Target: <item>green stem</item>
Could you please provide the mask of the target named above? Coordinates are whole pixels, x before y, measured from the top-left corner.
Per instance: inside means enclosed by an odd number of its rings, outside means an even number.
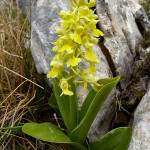
[[[74,78],[73,78],[69,81],[71,82],[71,86],[72,90],[74,93],[74,95],[70,97],[69,98],[69,103],[70,115],[69,120],[70,118],[70,124],[72,131],[78,124],[78,102],[76,92],[76,88],[74,83],[72,82],[76,79]],[[72,70],[70,68],[70,75],[72,76],[74,74]]]

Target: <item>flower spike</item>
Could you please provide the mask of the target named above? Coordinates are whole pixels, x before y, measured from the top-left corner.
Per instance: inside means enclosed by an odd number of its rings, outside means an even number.
[[[73,83],[77,85],[80,83],[84,86],[85,91],[87,87],[87,83],[93,84],[96,87],[101,87],[97,82],[99,78],[94,76],[94,75],[96,71],[95,64],[99,63],[99,61],[93,52],[93,44],[97,43],[99,37],[105,35],[100,30],[96,28],[96,24],[98,23],[98,16],[90,8],[95,6],[95,0],[90,0],[88,3],[88,0],[70,0],[74,7],[70,7],[70,11],[66,11],[64,10],[60,11],[60,14],[59,14],[62,19],[60,22],[61,26],[61,28],[57,28],[56,30],[60,35],[60,37],[56,40],[58,41],[51,43],[55,45],[52,49],[52,51],[56,52],[57,54],[53,59],[50,64],[51,68],[50,72],[47,74],[47,78],[59,78],[60,80],[60,87],[62,90],[62,94],[71,96],[74,93],[68,89],[72,86],[70,85],[69,84],[69,76],[72,76],[74,80]],[[83,60],[88,62],[90,68],[86,69],[80,70],[78,66]],[[66,71],[67,66],[68,67],[70,71],[66,72]]]

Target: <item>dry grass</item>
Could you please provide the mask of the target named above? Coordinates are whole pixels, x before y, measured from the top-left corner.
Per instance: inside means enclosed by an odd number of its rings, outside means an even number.
[[[21,131],[21,128],[17,128],[16,126],[20,126],[25,122],[30,122],[55,121],[53,114],[50,108],[47,104],[48,98],[50,95],[50,90],[37,73],[31,56],[30,49],[30,24],[28,21],[28,17],[30,16],[30,12],[26,13],[29,14],[26,16],[22,14],[17,4],[12,0],[11,0],[9,4],[5,4],[5,9],[1,4],[0,9],[0,127],[5,129],[0,131],[0,149],[3,150],[37,150],[41,150],[50,149],[55,150],[59,149],[59,150],[63,149],[63,145],[54,145],[46,143],[40,141],[24,135]],[[44,112],[48,112],[46,118],[42,117]],[[8,129],[8,127],[14,127],[17,129]]]

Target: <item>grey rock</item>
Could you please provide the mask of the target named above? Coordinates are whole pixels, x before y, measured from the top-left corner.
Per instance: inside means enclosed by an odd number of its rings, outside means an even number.
[[[63,10],[68,10],[70,3],[68,0],[56,0],[58,1],[50,0],[39,0],[37,1],[36,1],[35,5],[32,9],[31,24],[32,28],[31,29],[31,50],[32,54],[37,70],[39,74],[47,74],[50,70],[49,62],[53,57],[55,54],[55,53],[51,51],[51,50],[53,46],[51,43],[56,41],[58,37],[58,35],[55,30],[58,26],[59,28],[59,19],[60,21],[59,14],[60,10],[65,9]]]
[[[130,78],[131,72],[132,74],[132,69],[131,67],[133,63],[133,60],[136,54],[136,50],[135,52],[136,47],[139,43],[142,38],[142,37],[137,26],[136,22],[129,4],[128,0],[119,1],[121,0],[97,0],[96,3],[97,13],[99,17],[100,22],[99,24],[101,29],[104,33],[105,34],[104,39],[105,39],[104,44],[106,48],[109,52],[113,61],[116,70],[115,70],[117,75],[123,75],[124,77],[125,78],[121,80],[121,88],[125,88]],[[111,66],[113,64],[110,64],[110,68]]]
[[[150,120],[150,81],[149,84],[148,90],[144,97],[143,97],[134,114],[134,120],[133,127],[134,129],[132,139],[130,144],[128,150],[149,150],[150,148],[150,126],[149,128]]]
[[[148,32],[149,30],[150,32],[150,20],[149,20],[147,15],[143,7],[135,0],[129,0],[129,4],[132,11],[136,20],[137,22],[138,20],[138,23],[142,26],[144,30]]]
[[[93,51],[97,57],[100,62],[99,64],[95,64],[96,70],[97,70],[95,76],[97,76],[101,78],[112,78],[113,76],[107,61],[105,57],[105,56],[101,50],[99,45],[97,44],[96,43],[93,47]]]

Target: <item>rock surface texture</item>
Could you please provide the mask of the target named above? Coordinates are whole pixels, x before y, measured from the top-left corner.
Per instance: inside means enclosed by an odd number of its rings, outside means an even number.
[[[130,145],[128,149],[129,150],[149,150],[150,148],[150,126],[149,128],[150,120],[150,81],[149,84],[148,90],[144,97],[143,97],[134,114],[134,118],[133,129],[134,127],[133,135]]]
[[[94,46],[94,51],[101,63],[96,66],[97,70],[96,74],[102,78],[113,77],[117,75],[123,75],[124,77],[121,81],[119,86],[114,90],[107,100],[105,104],[95,120],[91,128],[88,136],[90,141],[93,141],[97,139],[102,136],[111,129],[111,124],[115,111],[114,112],[115,107],[112,103],[116,96],[119,92],[117,91],[124,89],[127,85],[130,79],[133,70],[132,65],[134,63],[134,59],[136,55],[136,48],[140,42],[142,38],[141,34],[138,27],[139,27],[138,22],[142,26],[143,30],[148,31],[150,28],[150,23],[145,13],[143,8],[134,0],[96,0],[96,12],[98,15],[100,21],[99,23],[99,27],[104,33],[104,41]],[[69,6],[71,5],[69,0],[36,0],[34,5],[32,9],[31,22],[31,49],[33,57],[37,70],[39,74],[47,74],[50,70],[49,62],[55,54],[51,50],[53,46],[51,43],[57,41],[58,35],[55,30],[59,25],[60,20],[59,15],[60,10],[69,10]],[[84,98],[87,94],[87,92],[83,93],[82,86],[78,90],[80,102],[81,105]],[[49,85],[51,85],[51,79],[48,80]],[[86,63],[82,65],[87,65]]]
[[[37,2],[36,0],[34,7],[33,6],[32,10],[31,27],[32,25],[31,32],[31,49],[33,57],[38,73],[42,74],[46,74],[49,72],[50,68],[49,64],[50,58],[51,58],[56,54],[51,51],[51,50],[53,46],[51,43],[56,41],[58,37],[58,35],[55,30],[59,25],[59,19],[60,21],[59,14],[60,10],[65,9],[63,10],[67,10],[69,9],[69,5],[72,5],[67,1],[69,0],[55,0],[57,1],[51,0],[38,0]]]
[[[131,73],[132,75],[132,70],[131,65],[133,64],[133,60],[136,54],[135,50],[137,45],[140,41],[142,38],[141,34],[135,21],[135,16],[134,18],[133,13],[130,4],[128,0],[97,0],[96,3],[97,14],[98,14],[100,22],[99,23],[100,27],[104,33],[105,35],[104,47],[108,50],[114,64],[116,74],[119,75],[123,75],[124,77],[121,81],[121,88],[125,88],[130,78]],[[109,65],[112,66],[112,64]]]

